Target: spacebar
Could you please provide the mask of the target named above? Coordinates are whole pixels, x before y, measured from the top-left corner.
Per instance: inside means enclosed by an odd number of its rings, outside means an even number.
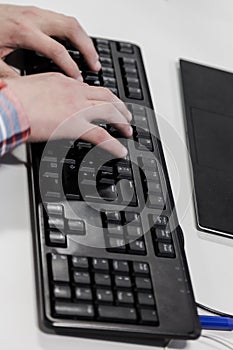
[[[131,307],[105,306],[102,305],[98,307],[98,309],[99,317],[105,319],[112,319],[112,320],[116,319],[127,320],[136,321],[137,318],[135,309]]]

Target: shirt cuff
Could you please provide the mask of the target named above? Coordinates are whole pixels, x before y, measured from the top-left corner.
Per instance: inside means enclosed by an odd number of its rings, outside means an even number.
[[[10,151],[19,145],[27,140],[30,134],[30,127],[29,120],[27,116],[23,107],[20,102],[9,87],[5,85],[0,91],[0,156],[1,156]]]

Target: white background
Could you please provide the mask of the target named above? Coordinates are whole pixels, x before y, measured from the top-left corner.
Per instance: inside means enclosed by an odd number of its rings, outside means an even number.
[[[38,0],[36,1],[10,1],[10,3],[35,5],[65,13],[77,17],[90,35],[134,42],[141,46],[154,104],[158,115],[161,137],[164,143],[169,172],[178,212],[179,219],[185,235],[185,244],[196,300],[226,312],[233,313],[233,241],[225,238],[217,238],[196,231],[191,191],[190,174],[188,164],[188,158],[184,142],[183,114],[178,66],[179,59],[183,58],[233,71],[233,23],[232,19],[233,5],[232,0],[116,0],[81,1],[69,0],[60,0],[52,1]],[[37,350],[69,350],[86,348],[87,350],[146,349],[147,347],[132,345],[125,345],[84,339],[50,336],[40,332],[37,325],[37,318],[31,231],[30,226],[26,170],[21,166],[9,167],[1,165],[0,170],[0,282],[0,348],[6,350],[24,349]],[[224,349],[224,347],[210,340],[201,338],[196,342],[177,343],[173,346],[188,349]],[[233,334],[229,333],[218,333],[219,336],[231,342],[233,349]],[[25,152],[23,147],[16,151],[21,155]]]

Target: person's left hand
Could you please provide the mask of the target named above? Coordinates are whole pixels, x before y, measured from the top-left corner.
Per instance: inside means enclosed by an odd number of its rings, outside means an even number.
[[[81,74],[77,65],[72,59],[63,45],[54,40],[51,36],[57,37],[61,39],[68,39],[84,56],[91,70],[98,71],[101,67],[97,53],[91,40],[75,18],[56,13],[48,10],[44,10],[33,6],[19,6],[2,4],[0,7],[0,21],[1,25],[0,36],[0,66],[1,76],[17,76],[17,73],[11,70],[2,59],[13,50],[19,47],[37,51],[53,60],[68,76],[82,80]]]

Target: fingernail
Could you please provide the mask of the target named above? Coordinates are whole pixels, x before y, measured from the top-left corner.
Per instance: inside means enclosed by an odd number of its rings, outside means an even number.
[[[100,70],[101,68],[101,64],[99,60],[97,60],[95,64],[95,66],[96,70]]]
[[[133,131],[132,127],[130,126],[129,125],[128,130],[129,134],[131,135]]]
[[[77,78],[77,80],[81,81],[82,82],[83,82],[83,78],[82,75],[79,75]]]

